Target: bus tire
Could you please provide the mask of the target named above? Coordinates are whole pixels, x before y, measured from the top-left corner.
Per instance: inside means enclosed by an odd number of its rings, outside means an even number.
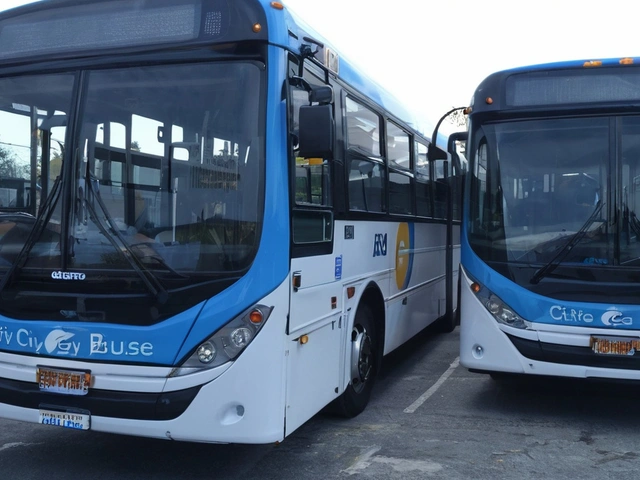
[[[349,360],[351,380],[342,395],[334,401],[331,410],[340,416],[350,418],[357,416],[365,409],[369,401],[378,371],[380,350],[378,344],[378,338],[375,326],[373,314],[370,307],[362,303],[358,308],[352,329],[349,343],[350,351]]]

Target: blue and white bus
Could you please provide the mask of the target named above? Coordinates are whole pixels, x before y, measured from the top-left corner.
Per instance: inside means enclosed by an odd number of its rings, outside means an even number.
[[[0,14],[0,176],[24,179],[31,187],[20,211],[0,208],[0,417],[79,429],[202,442],[264,443],[280,441],[327,405],[347,416],[358,415],[368,403],[382,357],[434,322],[443,330],[453,329],[459,250],[455,248],[459,222],[447,213],[459,211],[449,197],[461,178],[449,159],[427,156],[431,144],[405,109],[278,2],[262,0],[45,0]]]
[[[640,380],[640,227],[636,211],[640,211],[640,63],[638,57],[558,63],[526,67],[492,74],[476,89],[469,117],[469,135],[466,147],[470,168],[466,185],[462,244],[460,363],[474,371],[558,376]]]

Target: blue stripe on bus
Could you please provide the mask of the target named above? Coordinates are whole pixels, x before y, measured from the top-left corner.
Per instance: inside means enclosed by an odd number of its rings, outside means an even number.
[[[572,302],[545,297],[534,293],[514,283],[485,264],[471,249],[465,231],[462,238],[462,264],[469,275],[483,286],[490,286],[491,292],[499,292],[499,298],[515,311],[523,319],[535,323],[607,329],[612,330],[637,330],[640,326],[640,306],[600,303]]]

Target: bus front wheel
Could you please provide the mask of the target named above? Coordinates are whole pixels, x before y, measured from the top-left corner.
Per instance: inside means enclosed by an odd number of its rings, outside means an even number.
[[[339,415],[350,418],[358,415],[365,409],[370,398],[377,373],[379,350],[373,315],[369,306],[364,304],[359,306],[351,333],[349,346],[350,358],[349,362],[350,370],[350,383],[340,397],[335,400],[334,409]]]

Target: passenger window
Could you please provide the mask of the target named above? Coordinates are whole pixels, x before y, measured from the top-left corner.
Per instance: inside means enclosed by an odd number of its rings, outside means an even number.
[[[404,214],[413,214],[413,203],[412,196],[414,180],[411,170],[410,137],[403,129],[391,122],[387,122],[387,157],[389,168],[389,209],[390,213]]]
[[[138,152],[160,156],[164,156],[164,144],[158,141],[157,130],[164,125],[156,120],[133,114],[131,119],[132,121],[132,142],[131,149]]]
[[[377,114],[347,97],[346,101],[347,115],[348,143],[349,150],[356,151],[362,154],[376,157],[380,157],[380,119]]]
[[[411,171],[410,156],[409,135],[402,129],[391,122],[387,122],[387,156],[389,167],[402,169]]]
[[[349,179],[349,201],[350,209],[354,210],[374,212],[385,212],[385,197],[384,193],[385,177],[385,170],[383,165],[379,163],[365,160],[351,159],[349,163],[350,164]]]
[[[427,146],[417,142],[415,144],[415,160],[416,198],[416,213],[421,216],[428,217],[433,217],[432,199],[433,195],[429,161],[427,157]]]
[[[348,191],[349,195],[349,206],[351,210],[375,212],[386,212],[385,188],[387,171],[380,153],[380,118],[375,112],[347,97],[346,101],[347,144],[347,153],[349,169]]]
[[[412,195],[414,179],[409,174],[405,173],[396,172],[392,170],[389,174],[389,194],[390,212],[400,214],[413,214],[413,208]]]

